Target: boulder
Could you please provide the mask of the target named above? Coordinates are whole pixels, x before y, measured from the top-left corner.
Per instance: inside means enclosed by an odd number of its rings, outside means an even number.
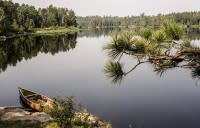
[[[43,112],[30,112],[26,111],[21,108],[3,108],[5,109],[0,109],[0,120],[3,121],[32,121],[47,122],[53,120],[49,115]]]

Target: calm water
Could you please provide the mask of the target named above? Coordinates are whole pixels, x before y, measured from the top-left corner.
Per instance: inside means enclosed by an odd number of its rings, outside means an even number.
[[[200,128],[200,82],[197,77],[192,77],[190,69],[180,69],[182,68],[171,69],[164,73],[162,77],[158,74],[154,72],[152,65],[148,64],[143,64],[124,78],[121,83],[113,84],[111,79],[107,77],[103,72],[104,65],[109,59],[106,52],[101,49],[110,39],[106,31],[102,32],[94,31],[81,33],[77,36],[73,35],[53,37],[23,37],[16,39],[9,40],[0,43],[0,106],[11,105],[20,105],[18,97],[18,92],[17,88],[20,86],[46,95],[51,97],[60,96],[73,96],[85,107],[92,113],[107,121],[111,122],[114,128],[129,128],[127,127],[141,128]],[[131,68],[136,62],[133,57],[125,56],[123,59],[125,69]],[[193,40],[198,42],[199,37],[195,36]]]

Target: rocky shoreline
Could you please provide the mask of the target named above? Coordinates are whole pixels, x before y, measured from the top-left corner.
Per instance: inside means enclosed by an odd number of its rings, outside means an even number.
[[[29,120],[33,121],[46,122],[54,120],[47,114],[43,112],[31,112],[30,109],[23,108],[17,107],[0,107],[0,121],[25,121]]]
[[[29,109],[21,107],[0,107],[0,121],[2,122],[6,121],[6,122],[10,121],[14,121],[27,122],[27,121],[31,123],[33,122],[37,122],[44,123],[53,121],[53,119],[47,114],[43,112],[34,112]],[[112,127],[111,124],[108,123],[93,115],[88,113],[76,112],[75,115],[74,120],[83,120],[88,122],[92,124],[94,124],[95,128],[110,128]]]

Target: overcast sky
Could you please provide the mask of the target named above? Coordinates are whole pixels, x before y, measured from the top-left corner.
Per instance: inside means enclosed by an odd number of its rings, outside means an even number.
[[[100,16],[107,15],[118,16],[139,15],[144,12],[145,14],[150,15],[155,15],[159,13],[160,13],[164,14],[173,12],[194,11],[200,11],[200,0],[12,0],[15,2],[24,3],[36,6],[37,7],[46,7],[51,4],[55,5],[53,6],[66,7],[70,9],[73,9],[78,16],[97,15],[102,15]]]

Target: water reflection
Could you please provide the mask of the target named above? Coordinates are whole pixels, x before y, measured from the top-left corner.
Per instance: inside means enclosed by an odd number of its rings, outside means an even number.
[[[80,37],[97,37],[110,35],[110,34],[115,31],[119,31],[122,29],[117,27],[115,28],[105,28],[93,29],[89,29],[81,30],[79,34],[77,35]]]
[[[9,65],[11,66],[15,66],[16,64],[24,59],[27,60],[37,56],[39,52],[46,53],[50,53],[53,55],[57,53],[62,51],[65,52],[75,48],[77,41],[76,43],[77,34],[75,34],[73,35],[53,36],[39,36],[35,37],[29,36],[24,36],[17,38],[9,39],[5,41],[0,42],[0,72],[2,72],[6,70]]]
[[[79,35],[78,33],[78,37],[94,37],[107,36],[113,33],[114,32],[123,30],[126,28],[115,27],[113,28],[104,28],[90,29],[86,29],[80,30]],[[200,40],[200,28],[185,28],[185,32],[186,34],[185,36],[190,40]],[[128,30],[131,30],[135,32],[136,33],[138,33],[141,27],[137,27],[133,28],[129,28]],[[159,29],[159,27],[148,26],[153,30]]]
[[[118,73],[131,72],[125,76],[121,76],[123,80],[120,87],[112,86],[109,78],[108,80],[102,72],[103,66],[108,59],[107,55],[102,50],[102,46],[109,41],[110,37],[98,37],[99,33],[96,34],[98,38],[94,38],[95,33],[93,33],[92,38],[82,37],[77,39],[77,44],[76,42],[69,44],[66,42],[66,48],[72,49],[73,44],[75,48],[73,51],[63,50],[64,48],[60,46],[60,51],[65,51],[65,53],[57,53],[58,46],[63,44],[56,44],[58,37],[42,37],[34,42],[35,46],[31,44],[31,50],[35,49],[35,55],[31,61],[18,63],[16,67],[8,68],[5,72],[1,73],[0,81],[1,85],[0,94],[0,104],[5,105],[19,105],[17,87],[20,86],[33,90],[51,97],[60,96],[75,96],[88,111],[107,121],[111,122],[114,128],[120,128],[135,127],[139,126],[155,128],[179,128],[200,127],[200,105],[199,101],[200,93],[200,88],[193,87],[195,81],[189,77],[192,73],[183,69],[169,71],[170,69],[167,70],[167,74],[162,75],[166,77],[159,78],[159,75],[155,75],[152,69],[153,65],[149,63],[142,64],[133,71],[130,71],[138,61],[138,57],[123,55],[116,68],[124,69]],[[0,45],[3,48],[7,48],[11,43],[13,48],[16,45],[12,41]],[[55,41],[48,41],[47,45],[39,43],[41,39],[47,40],[51,38]],[[9,52],[16,53],[13,56],[19,57],[16,52],[10,51],[6,51]],[[40,52],[45,53],[45,49],[51,49],[46,51],[48,54],[40,54]],[[22,54],[19,50],[18,54]],[[23,55],[21,59],[25,59]],[[49,54],[56,54],[53,56]],[[57,41],[61,43],[63,41]],[[193,73],[198,74],[198,72]]]

